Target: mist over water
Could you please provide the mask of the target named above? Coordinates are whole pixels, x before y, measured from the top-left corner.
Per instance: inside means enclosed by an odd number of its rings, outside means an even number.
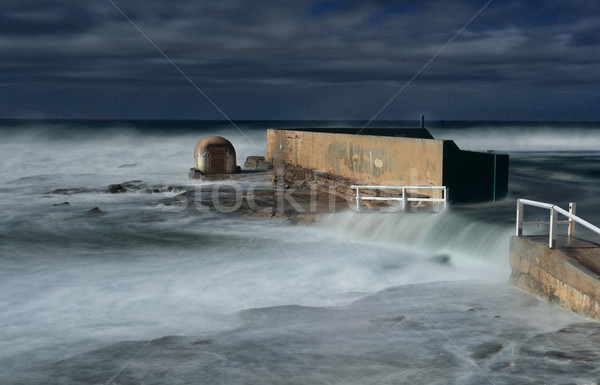
[[[492,150],[502,152],[558,152],[589,151],[596,152],[600,146],[600,132],[589,128],[541,127],[507,127],[501,128],[484,126],[474,134],[473,130],[463,129],[430,129],[436,139],[443,139],[454,140],[460,148],[475,151],[483,151]]]
[[[170,191],[106,194],[107,185],[139,179],[149,186],[200,186],[218,182],[188,180],[195,144],[206,135],[222,135],[234,143],[241,166],[248,155],[264,155],[267,127],[298,126],[303,122],[239,123],[244,134],[222,122],[192,125],[125,123],[95,125],[37,122],[17,127],[3,126],[0,152],[0,367],[8,384],[30,372],[24,383],[59,383],[58,372],[64,383],[88,383],[67,373],[86,372],[79,358],[91,351],[90,362],[99,362],[94,354],[124,341],[145,341],[170,336],[182,337],[163,342],[187,350],[185,336],[198,336],[214,342],[198,360],[211,383],[234,383],[252,377],[255,383],[319,382],[362,383],[355,374],[382,369],[373,375],[384,383],[394,378],[415,383],[442,383],[446,372],[457,383],[482,380],[484,374],[515,380],[526,378],[510,364],[520,360],[527,363],[522,369],[532,381],[543,374],[536,371],[546,351],[559,351],[574,355],[571,362],[584,359],[572,352],[575,347],[559,338],[558,330],[587,320],[545,304],[531,295],[509,287],[508,242],[514,227],[514,198],[520,196],[564,204],[577,199],[580,216],[600,224],[600,214],[595,198],[598,192],[600,130],[553,127],[431,129],[436,138],[454,139],[462,149],[507,151],[511,153],[510,194],[503,202],[457,207],[442,213],[357,213],[348,211],[324,215],[312,226],[297,226],[282,218],[250,218],[237,213],[201,212],[192,208],[166,207],[160,201],[178,194]],[[593,370],[564,369],[555,379],[583,381],[597,375]],[[249,358],[233,354],[256,356],[279,382],[250,369]],[[352,351],[352,357],[330,363],[340,371],[317,366],[321,358]],[[596,332],[595,326],[578,326],[573,333],[581,339]],[[106,383],[117,371],[109,365],[96,383]],[[313,378],[295,357],[303,355],[315,369]],[[140,346],[113,348],[132,357]],[[541,358],[524,348],[535,342]],[[71,366],[63,373],[56,362],[63,360]],[[96,216],[87,212],[97,206],[105,213]],[[287,367],[276,357],[288,357],[293,366]],[[182,368],[180,381],[193,382]],[[46,194],[57,189],[70,189],[67,194]],[[239,183],[258,183],[250,176]],[[287,380],[274,376],[287,372]],[[182,359],[173,352],[170,359]],[[375,361],[367,361],[371,351]]]
[[[513,154],[521,152],[531,153],[536,152],[583,152],[588,151],[597,152],[600,141],[599,122],[509,122],[495,121],[491,122],[483,121],[434,121],[426,125],[431,134],[437,139],[444,139],[453,140],[462,149],[476,151],[484,151],[491,150]]]

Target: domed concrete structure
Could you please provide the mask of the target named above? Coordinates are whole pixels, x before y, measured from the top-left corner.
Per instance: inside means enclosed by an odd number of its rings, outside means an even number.
[[[236,153],[232,144],[225,138],[218,136],[209,136],[200,141],[195,148],[194,154],[195,170],[199,171],[203,174],[230,174],[238,172],[236,161]]]

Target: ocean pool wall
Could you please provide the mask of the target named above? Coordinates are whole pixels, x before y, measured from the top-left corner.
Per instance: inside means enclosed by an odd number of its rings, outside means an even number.
[[[555,304],[584,316],[600,320],[600,277],[596,272],[599,267],[597,262],[600,252],[600,248],[596,245],[585,242],[564,237],[558,237],[558,246],[552,249],[548,247],[547,237],[520,237],[512,236],[510,243],[510,263],[512,271],[510,280],[513,285],[533,293]]]
[[[371,135],[356,135],[340,133],[269,129],[267,135],[267,147],[265,159],[279,168],[286,164],[341,176],[363,184],[391,185],[446,186],[450,189],[450,201],[458,202],[490,201],[501,198],[506,195],[508,188],[508,155],[465,151],[460,150],[453,141],[427,138],[400,137]]]

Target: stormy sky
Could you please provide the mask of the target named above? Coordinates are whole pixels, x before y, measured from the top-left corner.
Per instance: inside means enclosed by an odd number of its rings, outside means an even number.
[[[374,1],[342,0],[309,1],[185,0],[3,0],[0,9],[0,118],[217,119],[367,119],[415,119],[422,113],[431,119],[472,120],[600,120],[600,1],[530,0]]]

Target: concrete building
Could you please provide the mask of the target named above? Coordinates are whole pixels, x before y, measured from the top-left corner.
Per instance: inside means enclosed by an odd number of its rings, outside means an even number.
[[[458,202],[492,201],[504,197],[508,190],[508,155],[491,153],[482,153],[460,150],[452,140],[435,140],[424,127],[411,129],[379,129],[369,128],[360,133],[358,129],[308,129],[268,130],[266,160],[271,162],[277,167],[288,165],[300,167],[340,176],[351,180],[358,184],[427,186],[445,186],[449,188],[450,201]]]
[[[236,161],[236,153],[232,144],[225,138],[218,136],[209,136],[200,141],[195,148],[194,153],[194,162],[195,170],[203,174],[231,174],[239,171]]]

